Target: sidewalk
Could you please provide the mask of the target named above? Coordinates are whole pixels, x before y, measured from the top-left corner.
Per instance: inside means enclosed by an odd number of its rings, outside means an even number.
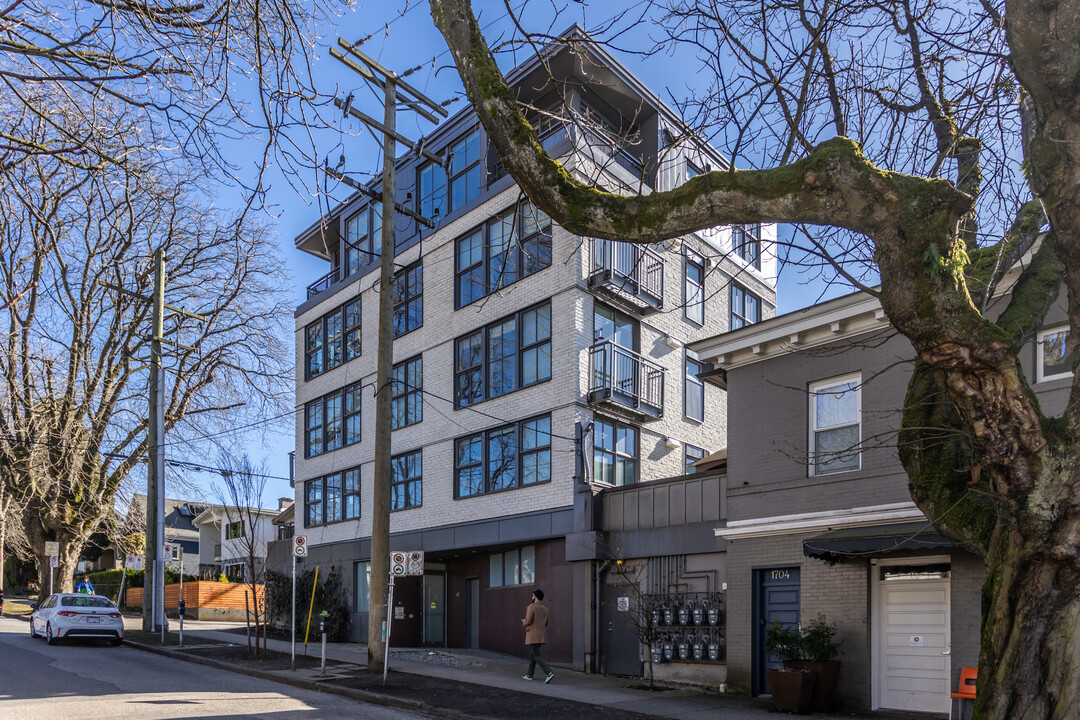
[[[522,659],[481,650],[419,648],[415,649],[392,649],[389,666],[395,671],[473,685],[579,703],[630,713],[689,720],[759,720],[780,718],[768,698],[754,698],[708,693],[695,689],[681,688],[655,692],[626,687],[640,682],[633,679],[591,675],[554,664],[555,679],[549,684],[521,679],[528,663]],[[191,644],[187,636],[237,644],[247,643],[244,635],[225,631],[243,625],[185,620],[185,644]],[[366,665],[367,645],[351,643],[327,643],[327,664]],[[906,720],[928,717],[924,715],[884,713],[855,714],[854,713],[815,714],[814,718],[873,718],[877,720]],[[290,650],[290,641],[270,639],[268,649],[288,654]],[[318,658],[320,650],[319,642],[309,640],[307,656]],[[303,655],[302,636],[297,643],[297,655]],[[296,675],[289,671],[278,671],[283,676]],[[169,627],[174,632],[178,629],[174,620]],[[139,621],[128,620],[134,629]]]

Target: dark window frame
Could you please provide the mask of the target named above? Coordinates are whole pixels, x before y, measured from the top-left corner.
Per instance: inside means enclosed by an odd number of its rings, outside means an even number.
[[[356,502],[357,514],[354,518],[347,515],[347,499],[351,497],[359,498],[362,484],[359,465],[310,479],[304,483],[304,507],[303,520],[305,528],[324,526],[360,519],[361,504]],[[355,490],[346,492],[346,476],[353,473],[357,481]],[[332,500],[336,511],[333,518],[329,517]],[[317,490],[318,499],[312,500],[312,490]],[[336,486],[328,485],[328,481],[336,478]],[[312,508],[317,508],[317,517],[313,519]],[[335,489],[332,499],[330,492],[331,488]]]
[[[732,245],[733,253],[749,265],[759,270],[761,269],[761,250],[762,246],[761,235],[761,223],[753,223],[748,225],[734,225],[732,231]]]
[[[362,307],[360,298],[356,297],[340,305],[306,326],[304,330],[305,354],[304,362],[305,380],[309,381],[343,365],[362,355]],[[330,347],[328,326],[332,323],[337,323],[338,329],[336,345],[337,362],[332,364],[331,359],[335,349]],[[312,373],[312,358],[317,352],[320,370]],[[353,348],[349,339],[355,340],[355,353],[351,352]],[[313,337],[318,340],[317,346],[312,346]],[[356,310],[354,315],[349,309],[355,306]]]
[[[684,255],[684,318],[700,327],[705,325],[705,303],[706,261],[704,256],[693,250],[686,248]],[[692,280],[691,275],[691,270],[696,270],[700,275],[700,281]],[[697,296],[696,301],[692,299],[692,293],[695,289]]]
[[[552,432],[551,413],[545,413],[458,437],[454,439],[454,500],[480,497],[551,483]],[[512,485],[496,488],[492,486],[490,449],[492,437],[513,429],[514,471],[514,481]],[[523,482],[526,465],[525,457],[540,457],[547,454],[546,478],[527,483]],[[462,470],[472,470],[479,467],[481,475],[481,487],[475,492],[461,494],[461,484]],[[473,444],[478,440],[480,444],[480,457],[478,461],[460,462],[460,448],[464,443]],[[547,419],[547,431],[526,429],[529,424]],[[526,448],[525,432],[535,432],[537,442],[531,447]],[[542,436],[546,436],[546,443],[541,443]]]
[[[762,305],[762,299],[740,284],[732,282],[729,293],[729,331],[757,323],[761,321]],[[748,318],[747,302],[750,298],[754,301],[753,305],[756,311],[756,317]]]
[[[354,444],[361,441],[361,428],[356,428],[356,435],[350,442],[350,421],[355,420],[359,422],[363,404],[359,402],[361,383],[357,382],[305,403],[304,416],[305,421],[304,442],[304,458],[313,458]],[[331,401],[337,401],[338,411],[336,420],[338,444],[330,448],[327,440],[330,436],[331,420],[328,408]],[[312,432],[319,430],[322,450],[312,453]],[[312,411],[317,409],[320,420],[318,427],[312,425]],[[355,407],[349,408],[350,395],[356,402]]]
[[[395,339],[411,333],[423,326],[423,267],[421,259],[395,273],[393,289],[393,330]],[[417,324],[411,325],[414,318],[418,319]],[[418,311],[414,316],[413,309],[418,306]],[[399,318],[404,318],[404,322],[399,322]]]
[[[593,422],[593,481],[614,487],[620,487],[638,483],[640,479],[641,459],[641,427],[607,417],[595,416]],[[615,470],[620,460],[624,463],[628,460],[634,463],[634,479],[632,483],[625,483],[619,484],[614,482],[617,475]],[[612,467],[612,483],[597,477],[596,462],[598,453],[611,457],[610,467]],[[618,433],[620,429],[634,431],[634,446],[632,454],[623,453],[618,450]],[[601,448],[596,439],[596,433],[600,424],[611,425],[613,441],[611,449]]]
[[[423,363],[421,354],[407,359],[393,365],[391,376],[391,431],[420,423],[423,419]],[[420,386],[413,386],[404,379],[408,377],[410,370],[410,366],[419,364]],[[399,403],[403,403],[405,407],[403,412],[404,422],[399,425],[397,421]],[[412,420],[409,412],[410,400],[415,401],[416,417]],[[404,377],[400,380],[395,377],[399,370]]]
[[[702,460],[707,454],[705,449],[699,447],[688,443],[684,443],[684,474],[693,474],[698,471],[692,467],[692,463]],[[693,455],[690,451],[696,451],[697,455]]]
[[[391,458],[391,512],[395,512],[413,508],[422,507],[422,488],[423,472],[422,465],[423,459],[422,448],[395,455]],[[395,490],[400,487],[404,487],[404,497],[411,501],[415,494],[415,501],[400,506],[396,505],[398,497]],[[416,457],[415,467],[420,473],[408,476],[403,473],[408,472],[408,459],[414,456]],[[397,479],[398,473],[399,461],[405,461],[405,469],[402,474],[402,479]],[[415,486],[415,493],[410,492],[409,486]]]
[[[704,423],[705,417],[705,385],[704,380],[700,379],[700,374],[705,370],[704,363],[692,356],[690,352],[686,352],[684,359],[684,383],[683,404],[684,418],[699,423]],[[700,403],[701,417],[696,417],[690,414],[690,394],[692,388],[700,397]],[[696,373],[691,374],[691,365],[696,366]]]
[[[487,324],[455,339],[454,344],[454,408],[458,410],[550,381],[552,374],[552,344],[553,340],[551,300],[547,299]],[[514,323],[515,344],[513,355],[515,367],[513,388],[493,395],[489,376],[492,363],[490,338],[492,330],[511,321]],[[547,308],[547,337],[527,344],[524,331],[526,315]],[[537,372],[537,379],[526,385],[524,381],[525,358],[532,351],[542,355],[545,344],[547,348],[547,375]],[[479,336],[479,353],[470,353],[470,359],[479,359],[478,364],[461,365],[463,342],[474,347]],[[463,378],[479,375],[479,394],[473,393],[466,394]],[[474,394],[476,399],[466,403]],[[501,359],[512,357],[508,355]]]
[[[455,308],[460,309],[551,266],[552,257],[553,225],[551,218],[529,201],[523,200],[504,210],[459,236],[454,240],[455,276]],[[462,267],[461,242],[472,239],[480,233],[480,259]],[[506,228],[506,220],[512,218],[504,251],[496,252],[492,229],[499,227]],[[467,275],[471,283],[469,293],[463,293],[462,281]],[[530,211],[534,220],[526,221]],[[497,269],[494,281],[493,272]],[[505,256],[501,261],[498,256]]]
[[[381,201],[372,201],[356,212],[348,216],[344,221],[344,230],[342,234],[342,243],[344,250],[344,262],[341,269],[342,278],[349,277],[362,272],[381,256],[382,226],[382,206]],[[364,214],[366,221],[366,229],[362,237],[350,238],[351,231],[350,224]],[[351,261],[352,256],[357,258],[355,263]]]

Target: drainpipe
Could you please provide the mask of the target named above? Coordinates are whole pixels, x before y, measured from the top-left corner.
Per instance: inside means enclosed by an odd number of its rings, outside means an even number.
[[[612,562],[605,560],[601,562],[595,560],[595,576],[596,576],[594,612],[595,642],[593,656],[593,670],[594,674],[601,674],[602,667],[601,663],[602,616],[602,582],[603,574]]]

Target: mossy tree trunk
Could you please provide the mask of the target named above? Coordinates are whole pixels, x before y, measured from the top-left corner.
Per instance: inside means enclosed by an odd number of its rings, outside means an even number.
[[[1080,386],[1074,382],[1068,407],[1060,419],[1044,417],[1019,365],[1018,350],[1034,336],[1061,283],[1067,288],[1072,347],[1080,332],[1080,60],[1080,0],[1010,2],[998,22],[1007,29],[1013,70],[1025,91],[1025,145],[1029,183],[1039,202],[1023,206],[1009,235],[993,248],[979,248],[973,208],[980,189],[979,141],[962,135],[950,118],[948,106],[927,89],[918,101],[931,120],[940,156],[956,161],[957,181],[900,174],[873,166],[856,142],[839,136],[809,149],[799,161],[767,171],[709,171],[674,189],[643,195],[616,196],[577,179],[543,151],[487,47],[468,0],[430,0],[432,16],[450,48],[467,93],[503,165],[533,201],[569,231],[584,236],[650,243],[721,225],[759,222],[802,223],[845,229],[869,238],[881,281],[880,302],[891,323],[911,341],[918,362],[908,390],[900,451],[915,501],[942,533],[985,559],[987,568],[976,717],[1000,720],[1063,720],[1074,717],[1080,702],[1080,468]],[[1011,292],[1010,304],[994,322],[980,312],[1012,263],[1032,249],[1047,219],[1051,230]]]

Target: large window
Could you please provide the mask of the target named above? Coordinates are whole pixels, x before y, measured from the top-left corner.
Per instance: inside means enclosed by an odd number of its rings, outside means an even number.
[[[1050,330],[1043,331],[1038,334],[1037,350],[1037,382],[1071,377],[1073,370],[1073,353],[1069,346],[1069,337],[1070,333],[1068,327],[1061,327]]]
[[[345,304],[306,327],[305,336],[306,378],[310,379],[361,355],[361,304],[358,298]]]
[[[305,527],[311,527],[355,519],[360,516],[360,468],[352,468],[341,472],[337,472],[308,481],[305,485]]]
[[[413,507],[419,507],[422,503],[422,454],[420,450],[393,457],[391,461],[391,510],[395,511]]]
[[[550,416],[543,416],[496,428],[458,439],[455,446],[455,497],[462,498],[547,482],[551,477],[551,439]]]
[[[694,465],[705,457],[705,450],[696,446],[688,444],[684,444],[684,474],[694,474],[698,469]]]
[[[704,382],[700,377],[703,367],[702,363],[691,357],[689,351],[685,360],[684,407],[685,417],[700,422],[704,422],[704,407],[705,391]]]
[[[382,228],[382,202],[374,202],[348,218],[345,224],[345,277],[353,275],[372,263],[378,263],[381,252]]]
[[[516,585],[531,584],[535,582],[535,546],[531,545],[498,553],[494,553],[489,556],[489,587],[493,588]]]
[[[733,248],[735,255],[756,269],[761,269],[761,227],[760,223],[742,226],[733,226]]]
[[[599,417],[593,421],[594,481],[618,486],[633,484],[637,481],[638,434],[637,428]]]
[[[457,407],[463,407],[551,379],[551,318],[550,303],[545,303],[496,322],[457,340],[455,348],[455,398]]]
[[[393,288],[393,317],[394,337],[397,338],[422,326],[423,322],[423,293],[422,264],[418,262],[395,273]]]
[[[241,520],[240,520],[227,523],[226,536],[226,540],[233,540],[242,538],[246,536],[246,531],[244,522]]]
[[[354,563],[356,583],[356,607],[355,612],[360,613],[368,613],[370,610],[370,585],[371,565],[370,561],[362,561]]]
[[[549,216],[530,202],[526,201],[456,241],[456,301],[459,308],[551,265],[551,221]]]
[[[355,383],[343,389],[309,403],[305,406],[306,428],[306,457],[313,457],[359,441],[361,434],[360,418],[361,402],[361,383]]]
[[[450,161],[449,179],[443,167],[433,162],[422,165],[418,175],[419,190],[418,207],[420,214],[429,219],[445,219],[447,215],[479,197],[482,186],[484,171],[480,163],[480,132],[477,128],[449,147]]]
[[[422,357],[417,356],[397,364],[392,368],[391,379],[391,429],[394,430],[421,422],[423,417],[423,380]]]
[[[761,321],[761,303],[760,299],[741,286],[732,283],[730,291],[730,309],[729,330],[733,330]]]
[[[686,318],[699,325],[703,325],[705,318],[705,261],[703,257],[694,251],[686,250],[685,262],[684,312]]]
[[[857,374],[814,383],[809,388],[811,433],[810,442],[810,464],[811,474],[816,475],[858,469],[860,464],[861,418],[861,377]]]

